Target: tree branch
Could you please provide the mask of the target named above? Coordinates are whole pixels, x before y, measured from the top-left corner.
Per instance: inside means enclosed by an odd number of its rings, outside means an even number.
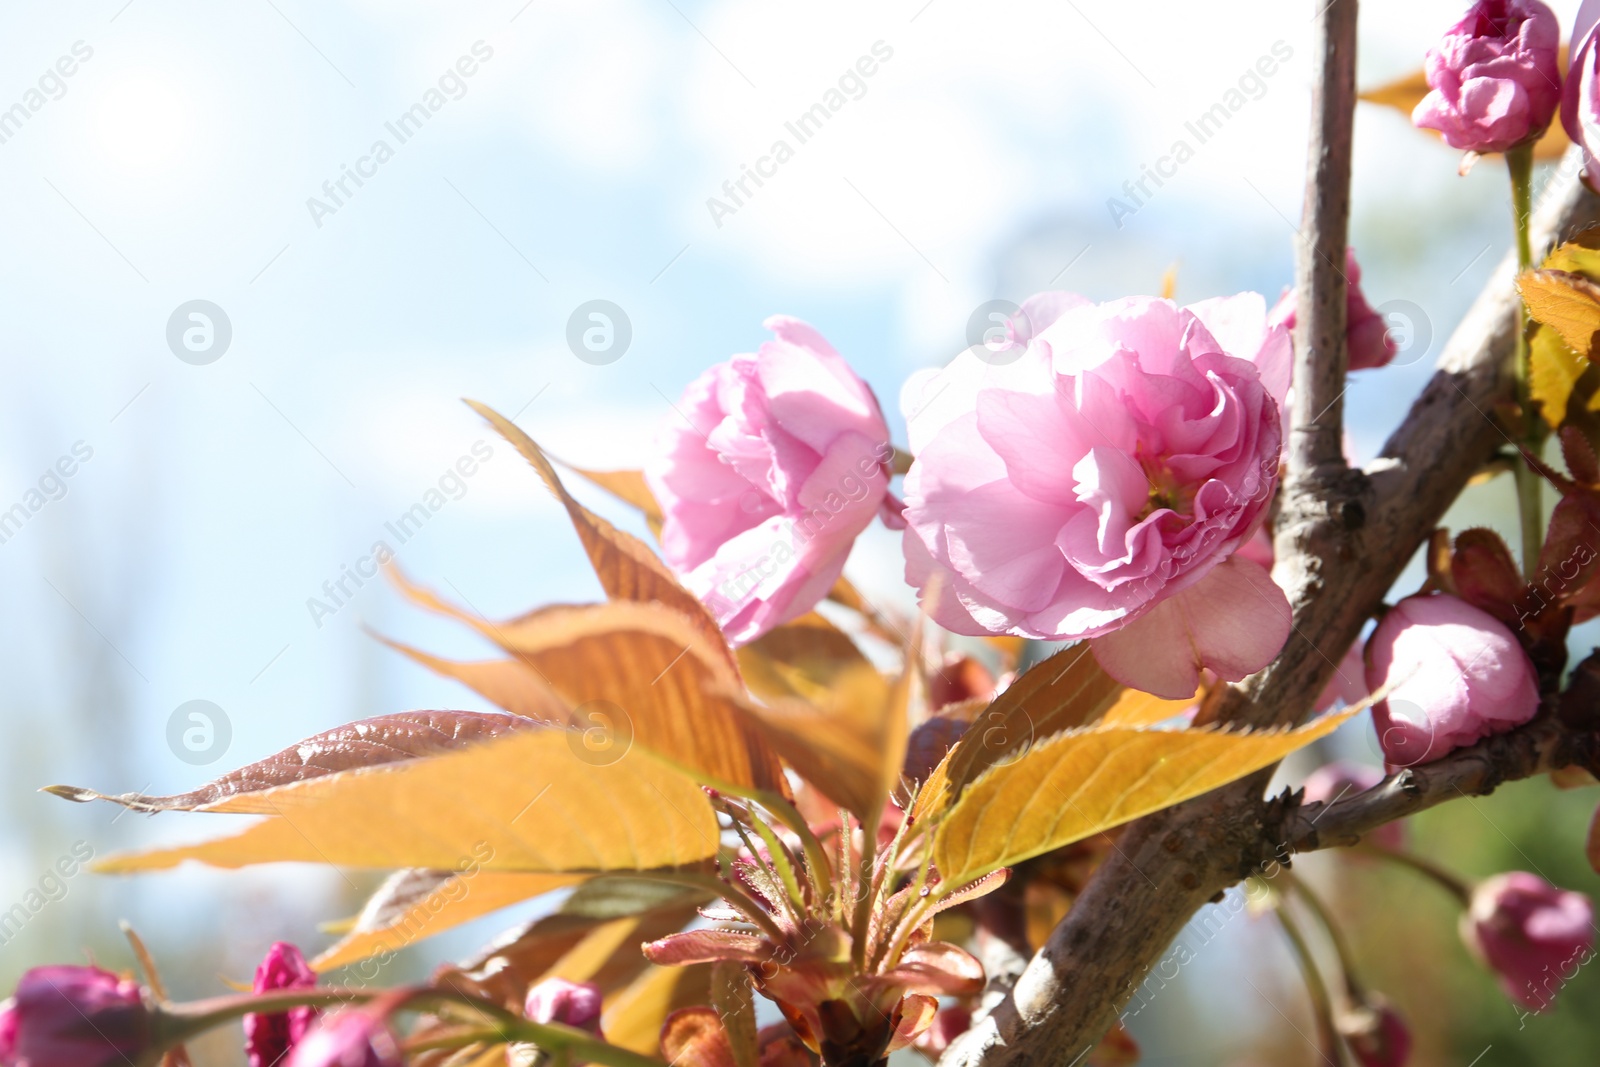
[[[1413,554],[1469,479],[1507,438],[1491,415],[1510,394],[1508,364],[1520,308],[1512,283],[1515,260],[1508,257],[1451,337],[1433,378],[1365,475],[1366,482],[1333,513],[1343,534],[1331,542],[1279,538],[1280,554],[1290,554],[1295,631],[1275,663],[1240,686],[1225,688],[1208,715],[1223,721],[1260,725],[1298,721],[1308,714],[1336,663]],[[1066,1065],[1105,1034],[1135,988],[1195,911],[1210,898],[1249,873],[1264,840],[1273,841],[1272,811],[1260,798],[1270,771],[1265,772],[1132,824],[1070,912],[1025,969],[1010,996],[948,1050],[942,1067],[1018,1067],[1036,1064]],[[1560,169],[1564,177],[1534,222],[1535,255],[1552,245],[1557,236],[1600,221],[1600,201],[1581,190],[1570,158]]]
[[[1317,16],[1314,34],[1317,45],[1313,68],[1312,129],[1309,141],[1306,188],[1296,266],[1297,290],[1291,430],[1287,443],[1290,478],[1309,476],[1322,465],[1342,469],[1342,402],[1347,364],[1345,263],[1348,227],[1355,84],[1357,0],[1336,0],[1325,5]]]

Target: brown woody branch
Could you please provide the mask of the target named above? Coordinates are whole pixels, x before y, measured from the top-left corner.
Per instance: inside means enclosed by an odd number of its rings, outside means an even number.
[[[1229,722],[1266,726],[1305,719],[1339,658],[1464,485],[1508,439],[1492,416],[1511,393],[1506,369],[1519,316],[1512,257],[1507,258],[1450,339],[1434,375],[1376,461],[1348,478],[1285,485],[1286,507],[1277,542],[1280,571],[1294,609],[1295,631],[1275,663],[1242,685],[1227,689],[1207,716]],[[1262,773],[1132,824],[1075,906],[1027,966],[1008,997],[947,1052],[941,1067],[1009,1067],[1038,1064],[1068,1065],[1102,1037],[1147,972],[1201,904],[1251,872],[1266,847],[1283,840],[1282,811],[1260,797],[1270,772]],[[1320,820],[1318,833],[1360,834],[1391,811],[1397,817],[1455,794],[1451,781],[1470,794],[1505,776],[1511,747],[1541,735],[1537,725],[1517,740],[1497,742],[1413,773],[1407,781]],[[1561,165],[1562,183],[1546,199],[1533,227],[1536,257],[1559,238],[1600,221],[1600,201],[1581,190],[1571,158]],[[1404,801],[1395,798],[1409,789],[1421,791]]]

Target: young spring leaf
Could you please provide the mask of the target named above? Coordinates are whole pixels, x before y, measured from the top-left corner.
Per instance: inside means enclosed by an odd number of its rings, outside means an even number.
[[[558,718],[577,730],[599,760],[619,756],[635,743],[718,786],[781,789],[781,767],[730,695],[743,689],[721,643],[711,644],[691,621],[663,604],[616,601],[593,605],[555,605],[505,622],[493,622],[454,606],[394,574],[404,593],[419,604],[462,621],[515,657],[517,664],[537,677],[518,690],[506,673],[491,679],[502,686],[496,690],[476,685],[486,674],[481,665],[449,663],[396,644],[402,652],[473,686],[492,700],[504,693],[533,702],[540,690],[554,694],[566,707]]]
[[[204,805],[200,810],[276,814],[236,834],[201,844],[111,856],[96,867],[112,873],[170,868],[189,858],[227,868],[287,861],[382,869],[413,867],[455,869],[465,858],[481,856],[481,869],[553,873],[685,866],[716,854],[718,827],[709,799],[693,780],[645,751],[633,751],[612,765],[598,766],[579,759],[567,731],[533,728],[441,756],[355,772],[348,771]]]
[[[382,953],[392,952],[490,913],[581,880],[585,876],[484,871],[406,869],[393,873],[373,894],[340,940],[310,964],[318,972],[333,970]]]
[[[946,885],[959,885],[1211,790],[1271,764],[1333,730],[1353,714],[1354,710],[1324,717],[1300,729],[1237,733],[1211,729],[1164,730],[1094,727],[1060,734],[1034,746],[1013,763],[995,767],[967,787],[944,816],[935,837],[934,861]]]
[[[695,965],[683,967],[662,967],[651,965],[609,1000],[602,1018],[602,1030],[610,1043],[644,1054],[655,1054],[659,1048],[661,1029],[669,1015],[684,1008],[706,1004],[710,997],[710,965]]]
[[[229,810],[266,812],[248,807],[249,797],[287,785],[342,772],[444,754],[533,726],[522,719],[501,714],[455,711],[412,711],[365,719],[313,735],[269,757],[226,774],[190,792],[168,796],[153,796],[136,793],[110,795],[72,786],[49,786],[45,791],[79,803],[102,799],[142,812],[205,810],[230,799],[236,806]]]
[[[739,658],[753,692],[765,698],[764,703],[741,699],[741,706],[770,744],[800,775],[834,801],[862,819],[872,819],[899,775],[904,748],[907,714],[902,687],[891,685],[843,633],[813,614],[796,623],[778,628],[740,651]]]
[[[510,420],[479,402],[465,401],[483,417],[528,460],[549,489],[564,506],[584,546],[594,570],[608,596],[614,600],[657,601],[683,614],[706,638],[711,647],[721,647],[723,656],[731,656],[714,618],[694,595],[682,586],[670,570],[645,543],[589,511],[566,491],[554,468],[537,444]]]
[[[1559,426],[1564,422],[1573,391],[1589,364],[1589,360],[1569,346],[1555,328],[1541,322],[1535,328],[1529,346],[1529,388],[1532,399],[1540,405],[1543,417],[1551,426]]]
[[[1594,334],[1600,330],[1600,285],[1579,274],[1554,270],[1538,269],[1524,272],[1517,278],[1517,286],[1532,318],[1554,329],[1565,343],[1577,354],[1587,358],[1593,345]]]

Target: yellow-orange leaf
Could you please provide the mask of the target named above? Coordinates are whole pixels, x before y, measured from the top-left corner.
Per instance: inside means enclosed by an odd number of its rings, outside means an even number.
[[[382,869],[414,867],[448,870],[477,855],[483,870],[553,873],[683,866],[715,854],[718,826],[708,798],[693,780],[642,749],[607,767],[581,760],[567,730],[529,729],[455,753],[357,772],[345,772],[219,802],[199,810],[276,814],[231,836],[196,845],[112,856],[96,865],[101,871],[120,872],[169,868],[189,858],[228,869],[266,862],[293,861]]]
[[[943,817],[935,838],[934,859],[945,885],[963,885],[1001,867],[1007,867],[1206,792],[1280,760],[1285,755],[1325,735],[1355,713],[1352,709],[1294,730],[1235,733],[1210,729],[1158,730],[1121,727],[1093,727],[1061,734],[1036,745],[1013,763],[995,767],[969,785]]]
[[[1093,721],[1112,704],[1123,687],[1101,669],[1085,642],[1058,651],[1020,676],[985,709],[978,713],[954,750],[946,771],[952,798],[989,767],[1015,757],[1022,749],[1047,736]]]
[[[374,893],[343,937],[311,962],[313,969],[323,973],[383,953],[392,952],[495,911],[581,880],[579,875],[510,873],[473,869],[456,871],[405,870],[396,872]]]
[[[679,611],[703,632],[710,644],[732,659],[716,621],[698,599],[680,584],[671,571],[644,542],[618,528],[591,512],[568,493],[555,470],[538,445],[513,422],[483,404],[470,400],[466,401],[523,455],[565,508],[583,544],[595,573],[611,600],[657,601]]]
[[[814,614],[797,624],[778,628],[739,652],[751,689],[768,702],[740,702],[774,749],[816,788],[860,818],[871,819],[898,779],[904,755],[907,715],[903,686],[891,686],[844,634]]]
[[[1125,689],[1111,706],[1095,723],[1100,726],[1123,726],[1134,727],[1151,726],[1172,718],[1192,707],[1201,696],[1198,692],[1190,698],[1179,700],[1168,700],[1134,689]]]
[[[660,507],[641,471],[629,470],[595,471],[564,463],[567,468],[640,512],[654,530],[658,530],[663,518]]]
[[[1564,271],[1538,269],[1523,272],[1517,279],[1517,286],[1531,317],[1537,321],[1554,329],[1574,352],[1586,358],[1591,350],[1595,333],[1600,330],[1600,286],[1581,275]]]
[[[643,1054],[654,1055],[659,1049],[661,1027],[669,1014],[682,1008],[706,1003],[710,995],[709,979],[712,965],[698,964],[682,967],[662,967],[651,965],[630,984],[613,995],[606,1004],[602,1018],[602,1031],[609,1043]]]
[[[398,645],[406,654],[468,684],[493,700],[517,700],[502,706],[526,713],[522,703],[535,706],[541,686],[567,704],[564,720],[582,733],[597,761],[618,757],[632,744],[640,745],[715,785],[780,789],[781,769],[769,748],[751,727],[732,695],[743,687],[719,640],[714,646],[694,623],[663,604],[622,601],[577,606],[559,605],[541,609],[517,619],[495,623],[453,606],[395,573],[395,579],[413,600],[468,624],[517,658],[517,666],[537,678],[518,689],[516,674],[506,669],[491,677],[483,664],[451,664]]]
[[[1558,427],[1565,421],[1572,394],[1579,380],[1589,365],[1588,359],[1574,351],[1551,326],[1541,323],[1536,326],[1529,347],[1529,389],[1531,397],[1540,404],[1545,422]]]

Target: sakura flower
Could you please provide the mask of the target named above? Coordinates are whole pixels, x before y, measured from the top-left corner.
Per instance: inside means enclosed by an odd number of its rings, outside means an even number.
[[[1182,307],[1161,298],[1130,298],[1100,305],[1063,293],[1048,304],[1059,317],[1033,324],[1025,354],[1001,366],[964,353],[946,368],[913,376],[902,396],[915,461],[905,481],[907,577],[936,621],[960,634],[1006,633],[1049,640],[1088,638],[1100,665],[1126,684],[1172,699],[1192,695],[1205,667],[1232,681],[1266,666],[1282,647],[1291,625],[1287,600],[1259,565],[1234,554],[1256,534],[1276,485],[1282,437],[1279,410],[1289,384],[1288,332],[1268,323],[1263,298],[1253,293]]]
[[[796,319],[775,315],[764,324],[777,335],[752,354],[739,355],[706,371],[689,385],[676,409],[662,425],[655,455],[644,472],[663,513],[661,545],[664,558],[715,614],[731,641],[743,644],[813,608],[837,581],[854,541],[877,513],[898,524],[897,506],[888,496],[890,448],[886,421],[871,390],[814,328]]]
[[[1461,932],[1469,947],[1497,974],[1506,996],[1537,1013],[1550,1007],[1558,990],[1594,955],[1593,905],[1586,895],[1561,889],[1529,872],[1512,872],[1488,878],[1474,890],[1467,913],[1462,917]]]
[[[1413,122],[1420,127],[1439,131],[1451,147],[1478,153],[1503,152],[1539,137],[1549,124],[1562,94],[1558,63],[1559,27],[1552,10],[1539,0],[1478,0],[1426,56],[1425,73],[1431,91],[1414,109]]]

